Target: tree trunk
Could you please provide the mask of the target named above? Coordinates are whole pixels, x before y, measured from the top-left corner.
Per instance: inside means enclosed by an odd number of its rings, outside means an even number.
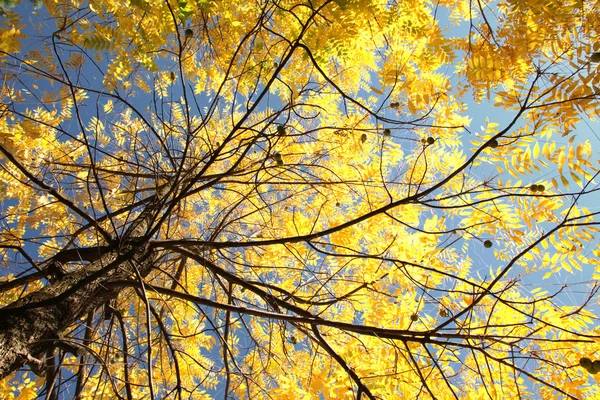
[[[148,274],[152,266],[155,255],[145,246],[135,246],[125,252],[116,250],[109,251],[100,258],[76,271],[66,274],[51,284],[5,307],[0,310],[0,380],[27,364],[36,372],[36,368],[42,368],[46,351],[54,348],[65,330],[87,314],[93,311],[106,302],[117,297],[119,290],[106,288],[105,284],[113,280],[128,278],[135,274],[135,267],[143,277]]]

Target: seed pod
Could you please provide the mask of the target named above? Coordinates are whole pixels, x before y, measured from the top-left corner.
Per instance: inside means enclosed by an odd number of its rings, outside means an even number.
[[[598,374],[596,373],[600,372],[600,360],[596,360],[592,362],[592,364],[591,368],[588,369],[588,372],[592,374]]]
[[[493,139],[489,141],[488,146],[491,148],[497,148],[499,144],[497,140],[495,139]]]
[[[192,38],[194,34],[192,29],[189,28],[185,30],[185,36],[187,39],[191,39]]]
[[[494,245],[493,244],[491,240],[485,240],[484,243],[484,247],[486,248],[490,248]]]
[[[391,134],[391,130],[387,128],[383,130],[385,131],[383,132],[384,136],[390,136]]]
[[[583,367],[587,370],[588,370],[592,367],[593,363],[592,360],[586,357],[582,357],[584,358],[581,358],[579,364]]]
[[[436,140],[432,137],[429,137],[426,139],[427,143],[427,144],[432,145],[435,141]]]
[[[364,132],[361,136],[361,141],[362,143],[366,142],[367,138],[367,136]]]

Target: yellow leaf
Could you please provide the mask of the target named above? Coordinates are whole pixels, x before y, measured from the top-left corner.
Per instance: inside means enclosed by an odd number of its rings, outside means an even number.
[[[558,157],[558,171],[562,176],[562,170],[565,164],[566,160],[566,155],[564,149],[565,148],[561,149]]]
[[[533,158],[536,159],[538,158],[540,151],[540,147],[538,142],[536,142],[534,146],[533,153]]]
[[[573,172],[570,173],[570,174],[573,179],[576,183],[577,185],[583,188],[583,184],[581,179],[578,175]]]
[[[584,144],[583,143],[579,143],[576,150],[576,155],[578,160],[580,160],[582,158],[585,148]]]
[[[569,164],[572,164],[575,156],[575,149],[574,147],[570,147],[568,151],[568,160]]]
[[[383,91],[372,86],[370,86],[371,90],[377,94],[382,95],[385,93]]]

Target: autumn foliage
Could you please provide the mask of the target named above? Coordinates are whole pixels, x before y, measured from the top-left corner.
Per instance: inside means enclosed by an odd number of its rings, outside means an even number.
[[[294,0],[239,1],[187,0],[44,0],[40,7],[0,1],[0,398],[93,399],[423,399],[598,398],[598,283],[600,277],[597,124],[600,106],[600,9],[595,1],[545,0],[466,1]]]

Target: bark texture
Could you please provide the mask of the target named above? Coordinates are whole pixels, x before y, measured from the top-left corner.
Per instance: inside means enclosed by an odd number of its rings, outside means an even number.
[[[106,288],[106,284],[111,281],[132,277],[137,269],[142,276],[146,276],[152,267],[155,255],[144,246],[131,246],[126,250],[122,249],[109,251],[100,258],[76,271],[66,274],[51,284],[7,306],[0,310],[0,380],[28,363],[34,371],[40,367],[47,350],[54,348],[65,330],[87,314],[94,311],[103,304],[117,297],[119,290]]]

